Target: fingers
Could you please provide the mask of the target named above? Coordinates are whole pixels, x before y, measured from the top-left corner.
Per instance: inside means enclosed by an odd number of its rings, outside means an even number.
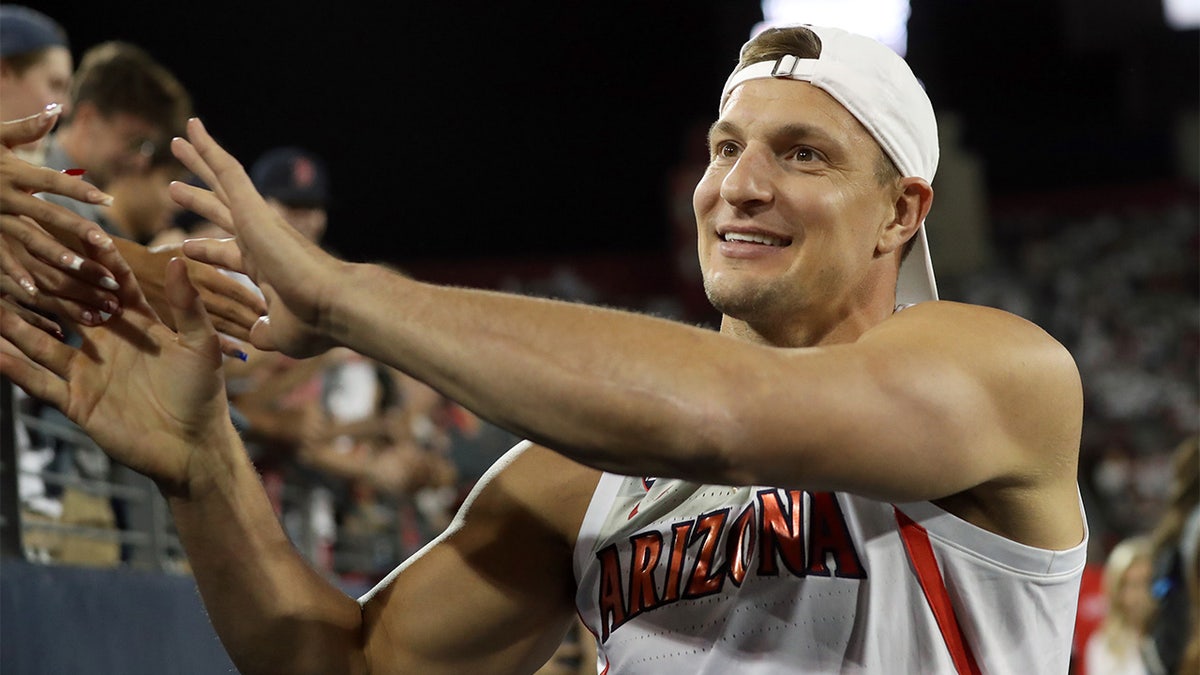
[[[234,229],[240,234],[246,234],[237,230],[238,220],[255,222],[256,227],[250,229],[251,236],[270,238],[278,233],[273,231],[265,231],[266,225],[281,222],[281,218],[247,218],[252,211],[255,215],[274,214],[257,190],[242,165],[213,139],[198,118],[191,118],[187,124],[189,141],[179,140],[180,152],[204,167],[212,178],[212,186],[223,203],[229,206],[231,213],[240,210],[241,216],[232,218]],[[193,158],[186,145],[190,146],[197,156]]]
[[[18,187],[12,177],[6,176],[4,183],[3,200],[0,204],[0,213],[30,218],[52,235],[64,242],[70,242],[73,238],[94,246],[105,247],[111,244],[111,239],[97,224],[60,205],[34,196],[25,188]],[[75,193],[66,195],[78,199],[84,192],[73,188],[84,185],[89,191],[102,194],[80,179],[50,171],[52,176],[64,179],[64,183],[40,192]]]
[[[111,313],[94,307],[81,304],[77,301],[60,297],[47,293],[39,293],[32,297],[22,296],[16,283],[9,277],[5,275],[0,275],[0,293],[11,298],[23,298],[23,304],[68,321],[87,326],[95,326],[104,323]]]
[[[171,141],[172,152],[184,165],[215,193],[216,197],[224,204],[228,204],[229,200],[223,186],[213,170],[192,143],[187,139],[177,137]],[[189,136],[192,136],[191,129],[191,122],[196,120],[189,120]]]
[[[0,336],[0,374],[12,380],[15,385],[28,393],[32,397],[49,402],[53,405],[58,406],[55,397],[55,387],[62,384],[58,378],[27,358],[12,343]]]
[[[191,118],[187,123],[188,142],[195,151],[212,180],[209,185],[219,189],[218,193],[227,204],[227,197],[233,197],[231,187],[237,186],[242,181],[249,183],[249,178],[241,164],[215,141],[198,118]],[[202,176],[207,182],[208,178]]]
[[[102,264],[80,255],[28,218],[9,215],[0,215],[0,233],[12,261],[2,261],[8,264],[17,263],[17,257],[32,257],[84,283],[112,291],[117,289],[118,285],[110,271]],[[111,241],[106,238],[107,245],[93,248],[92,256],[112,248]],[[28,256],[18,256],[17,248],[24,252]]]
[[[37,199],[31,195],[39,193],[53,193],[88,203],[107,206],[112,204],[112,197],[78,177],[51,169],[30,164],[7,151],[0,155],[0,175],[4,175],[4,212],[19,213],[18,206],[34,203],[24,200],[16,201],[21,194],[30,199]],[[88,222],[66,208],[50,206],[43,207],[49,218],[69,224],[77,221]]]
[[[168,263],[166,273],[166,296],[173,315],[176,332],[184,343],[198,350],[209,349],[216,338],[216,333],[200,299],[200,295],[189,279],[186,260],[181,257],[174,257]]]
[[[84,259],[73,253],[69,254],[78,268],[64,271],[30,255],[20,243],[11,241],[7,236],[0,236],[0,242],[5,250],[0,256],[0,264],[5,274],[24,290],[24,296],[30,303],[38,303],[40,298],[52,298],[75,303],[94,312],[117,313],[121,304],[115,293],[91,282],[98,277],[107,280],[104,285],[115,290],[119,285],[101,265]],[[36,292],[30,293],[29,285],[21,282],[22,273],[27,274]],[[71,317],[90,324],[79,312],[74,312]]]
[[[263,351],[279,351],[276,341],[271,332],[270,320],[269,316],[261,316],[255,323],[251,329],[249,337],[250,344],[257,349]]]
[[[0,277],[11,282],[22,291],[30,299],[36,298],[39,291],[31,273],[10,251],[10,246],[0,238],[0,254]],[[4,291],[11,294],[17,293],[13,290]]]
[[[16,312],[0,312],[0,374],[6,376],[32,396],[46,401],[61,409],[67,403],[67,386],[63,379],[68,370],[72,349],[24,321]]]
[[[10,145],[36,140],[62,108],[54,108],[32,117],[0,125],[0,219],[0,236],[4,237],[5,248],[10,249],[0,259],[6,273],[31,296],[38,292],[38,270],[31,261],[35,260],[60,270],[84,283],[115,291],[116,284],[110,271],[89,258],[96,252],[113,247],[111,239],[99,226],[64,207],[36,197],[32,193],[49,192],[92,203],[110,203],[112,198],[81,179],[23,161],[9,149]]]
[[[220,343],[221,352],[226,355],[237,359],[243,362],[247,362],[249,357],[247,353],[242,348],[241,344],[234,340],[221,336]],[[214,322],[214,327],[218,328]]]
[[[114,292],[118,297],[119,305],[118,311],[128,308],[138,308],[152,315],[156,314],[147,299],[133,269],[117,245],[97,252],[96,257],[104,266],[112,272],[117,288]],[[130,256],[135,255],[138,250],[145,250],[140,245],[121,239],[122,245],[128,249]]]
[[[168,190],[173,200],[182,207],[198,215],[228,232],[233,233],[234,228],[229,210],[219,197],[211,191],[181,182],[175,181],[168,185]]]
[[[260,316],[267,313],[266,301],[254,290],[213,266],[192,260],[188,260],[189,278],[200,293],[205,308],[217,329],[240,339],[248,340],[250,329]]]
[[[205,239],[189,239],[184,241],[182,249],[185,256],[195,261],[238,272],[245,274],[247,271],[244,267],[241,251],[234,238],[222,239],[203,238]]]
[[[15,301],[7,295],[0,295],[0,312],[14,312],[22,319],[31,325],[51,335],[60,340],[65,338],[61,328],[56,322],[33,311]]]
[[[54,122],[63,111],[61,104],[54,103],[32,116],[0,124],[0,144],[10,148],[32,142],[37,140],[50,131]]]

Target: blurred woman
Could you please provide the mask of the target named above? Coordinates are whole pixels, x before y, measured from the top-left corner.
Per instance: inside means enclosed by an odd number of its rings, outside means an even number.
[[[1124,539],[1114,547],[1107,557],[1103,578],[1107,609],[1105,617],[1100,626],[1088,640],[1085,653],[1086,675],[1153,675],[1160,670],[1148,666],[1147,654],[1151,653],[1147,629],[1155,607],[1151,592],[1152,562],[1153,549],[1151,540],[1143,535]]]
[[[66,106],[69,99],[68,91],[73,71],[73,61],[66,32],[58,23],[43,14],[23,6],[5,5],[0,7],[0,120],[16,120],[36,114],[55,102]],[[34,164],[41,164],[37,151],[40,141],[14,149],[24,158]]]

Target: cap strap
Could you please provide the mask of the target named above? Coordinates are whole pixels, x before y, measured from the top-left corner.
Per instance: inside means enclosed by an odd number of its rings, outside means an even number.
[[[738,70],[730,75],[725,84],[721,98],[721,108],[734,88],[751,79],[771,78],[801,80],[806,81],[810,80],[815,69],[816,59],[799,58],[793,55],[785,55],[774,61],[764,61],[752,64]]]

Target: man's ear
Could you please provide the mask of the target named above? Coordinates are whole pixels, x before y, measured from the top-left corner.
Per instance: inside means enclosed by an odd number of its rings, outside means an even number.
[[[902,248],[914,236],[930,210],[933,199],[933,189],[927,181],[918,177],[907,177],[899,180],[898,190],[895,197],[893,219],[882,229],[876,251],[883,256]]]

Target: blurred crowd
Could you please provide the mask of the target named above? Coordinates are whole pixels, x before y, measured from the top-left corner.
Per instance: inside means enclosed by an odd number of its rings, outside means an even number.
[[[1200,431],[1200,291],[1200,228],[1195,193],[1186,191],[1147,206],[1137,205],[1080,216],[1063,217],[1058,211],[1029,210],[999,218],[994,227],[1009,239],[993,268],[965,278],[943,282],[945,297],[1004,308],[1037,323],[1067,346],[1079,365],[1085,390],[1085,421],[1079,471],[1095,543],[1107,549],[1125,537],[1145,533],[1162,514],[1172,474],[1170,452],[1176,445]]]
[[[302,361],[244,346],[239,357],[225,357],[226,381],[234,421],[294,542],[318,567],[352,591],[368,587],[443,529],[478,476],[516,440],[405,374],[345,349]],[[192,95],[168,67],[136,44],[113,40],[83,49],[77,67],[67,33],[53,18],[23,6],[0,4],[0,115],[17,120],[59,103],[62,109],[56,128],[42,141],[14,149],[25,160],[81,175],[114,198],[107,208],[54,196],[50,198],[98,224],[119,242],[127,259],[161,267],[186,238],[225,235],[218,226],[178,207],[167,191],[171,180],[204,185],[175,159],[168,146],[193,114]],[[144,480],[107,461],[59,412],[17,391],[17,403],[27,423],[17,428],[23,519],[30,524],[23,542],[30,558],[51,562],[114,566],[131,561],[136,549],[116,538],[87,537],[69,527],[135,531],[149,519],[129,496]],[[328,229],[333,180],[322,156],[302,146],[289,145],[266,150],[247,167],[258,190],[298,232],[320,245]],[[53,289],[58,271],[47,269],[6,228],[4,249],[22,256],[37,285]],[[64,340],[77,339],[71,325],[89,319],[67,300],[44,313],[61,324]],[[225,275],[261,298],[261,292],[244,276],[230,272]],[[5,288],[5,298],[22,301],[21,290]],[[139,274],[143,287],[154,283]]]

